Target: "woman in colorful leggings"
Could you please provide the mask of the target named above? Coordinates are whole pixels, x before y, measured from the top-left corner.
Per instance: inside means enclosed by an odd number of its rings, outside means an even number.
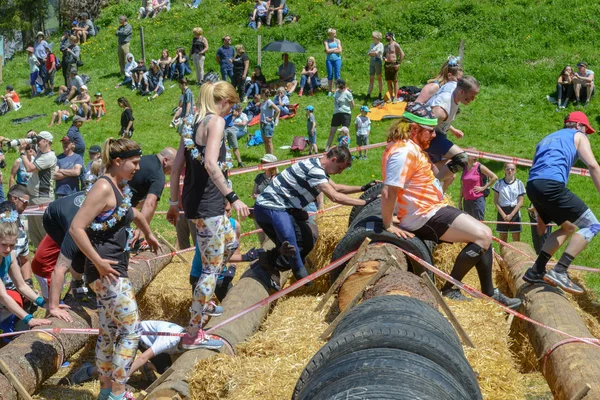
[[[129,250],[128,244],[132,237],[130,226],[132,221],[143,232],[148,243],[153,250],[158,249],[158,243],[141,213],[131,206],[132,191],[126,184],[139,168],[140,157],[142,153],[138,144],[127,138],[114,139],[110,138],[105,141],[102,156],[103,165],[106,171],[90,189],[80,209],[73,220],[69,231],[77,245],[87,258],[85,269],[87,280],[97,296],[97,306],[99,318],[99,334],[96,346],[96,363],[99,372],[101,384],[99,400],[118,400],[123,398],[131,366],[135,357],[140,336],[140,322],[132,284],[128,278]]]
[[[178,218],[179,177],[185,163],[185,173],[182,200],[185,216],[196,223],[197,244],[202,260],[203,270],[194,290],[191,317],[186,334],[182,340],[182,347],[186,349],[203,348],[219,348],[224,344],[220,339],[205,334],[202,328],[203,316],[207,314],[217,281],[223,266],[239,245],[235,232],[225,212],[225,199],[229,201],[240,219],[249,215],[248,208],[228,185],[228,181],[224,172],[226,151],[224,133],[225,123],[224,118],[239,101],[239,97],[232,85],[224,81],[213,83],[206,83],[201,87],[197,103],[196,117],[191,117],[184,121],[180,144],[171,174],[171,191],[170,206],[167,216],[168,221],[175,225]]]

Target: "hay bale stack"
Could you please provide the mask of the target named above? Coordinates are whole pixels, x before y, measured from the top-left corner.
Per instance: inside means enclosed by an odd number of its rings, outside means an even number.
[[[231,356],[220,354],[210,359],[200,361],[191,375],[190,384],[191,398],[197,400],[210,400],[285,399],[290,397],[297,380],[306,364],[324,343],[318,337],[327,326],[324,320],[324,312],[313,312],[319,300],[313,296],[289,297],[280,301],[257,334],[237,347],[237,356]]]

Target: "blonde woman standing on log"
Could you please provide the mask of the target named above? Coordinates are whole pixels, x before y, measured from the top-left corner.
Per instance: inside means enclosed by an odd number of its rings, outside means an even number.
[[[118,400],[123,399],[130,369],[135,357],[140,336],[140,322],[132,284],[127,275],[129,260],[128,244],[131,238],[130,222],[135,222],[138,228],[143,232],[150,247],[156,252],[158,243],[142,214],[130,205],[132,192],[124,182],[130,180],[139,168],[139,163],[142,152],[138,144],[127,138],[114,139],[110,138],[105,141],[102,156],[103,165],[106,171],[91,188],[72,222],[69,232],[77,245],[86,256],[85,273],[90,286],[96,294],[99,319],[99,334],[96,346],[96,363],[100,375],[101,387],[99,400]]]
[[[182,340],[182,347],[186,349],[202,348],[219,349],[224,343],[218,338],[204,333],[202,326],[204,315],[214,316],[218,314],[210,301],[213,296],[218,278],[224,265],[239,245],[235,232],[225,212],[225,199],[229,201],[239,217],[243,219],[249,215],[249,209],[229,186],[225,171],[226,152],[224,131],[225,125],[224,118],[239,101],[239,97],[232,85],[224,81],[213,83],[206,83],[201,87],[198,100],[196,117],[190,116],[184,123],[180,144],[171,174],[171,195],[167,220],[175,225],[179,215],[179,177],[185,164],[185,173],[182,200],[185,216],[196,224],[197,244],[202,261],[203,271],[195,286],[191,311],[191,317],[186,334]]]

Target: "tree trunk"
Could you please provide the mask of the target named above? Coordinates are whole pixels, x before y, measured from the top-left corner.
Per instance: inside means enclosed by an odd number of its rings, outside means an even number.
[[[546,359],[544,368],[544,358],[549,350],[567,337],[530,323],[523,323],[537,356],[540,360],[540,368],[556,399],[572,399],[587,383],[592,387],[585,399],[600,399],[600,386],[597,381],[600,376],[600,349],[585,343],[567,343],[555,348]],[[502,248],[502,256],[506,264],[504,270],[507,282],[514,295],[523,298],[523,304],[519,311],[536,321],[580,338],[593,338],[581,317],[561,290],[545,284],[528,284],[521,279],[522,275],[532,264],[531,259],[537,256],[529,245],[522,243],[512,244],[532,258],[529,258],[507,247]]]
[[[82,348],[90,340],[95,340],[96,336],[65,334],[57,334],[53,337],[45,333],[27,333],[18,337],[9,344],[0,350],[0,357],[23,385],[30,394],[34,393],[44,381],[57,372],[61,364]],[[155,254],[147,252],[142,254],[130,263],[128,273],[136,294],[144,287],[171,261],[172,257],[166,257],[146,263],[144,260],[152,258]],[[70,313],[74,323],[70,323],[51,317],[53,324],[49,327],[56,328],[98,328],[98,319],[94,303],[90,308],[84,307],[72,298],[65,303],[71,306]],[[17,393],[9,381],[4,375],[0,375],[0,400],[18,400]],[[170,251],[166,248],[161,248],[158,254],[164,254]]]

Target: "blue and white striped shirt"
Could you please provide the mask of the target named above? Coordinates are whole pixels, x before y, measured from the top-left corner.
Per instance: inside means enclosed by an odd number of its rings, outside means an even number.
[[[264,191],[258,197],[256,203],[264,208],[282,211],[291,208],[295,208],[302,209],[310,203],[314,201],[320,192],[317,188],[318,185],[329,182],[329,178],[322,166],[319,159],[313,157],[312,159],[304,160],[285,169],[282,173],[278,174]]]

